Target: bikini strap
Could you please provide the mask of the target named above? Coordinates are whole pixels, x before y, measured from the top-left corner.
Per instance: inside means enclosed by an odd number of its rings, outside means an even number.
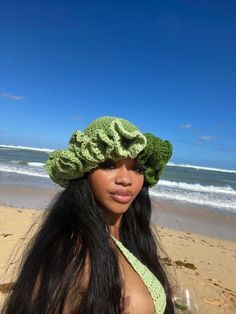
[[[166,295],[163,287],[160,282],[149,269],[136,258],[124,245],[113,236],[111,235],[112,238],[114,242],[126,258],[127,260],[136,272],[140,277],[146,286],[153,300],[153,301],[155,308],[155,314],[163,314],[165,310],[166,304]]]

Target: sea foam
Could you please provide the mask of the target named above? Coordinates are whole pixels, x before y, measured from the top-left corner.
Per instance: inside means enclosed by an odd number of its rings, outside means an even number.
[[[165,180],[160,180],[158,184],[159,186],[163,186],[167,187],[176,188],[180,189],[193,191],[197,192],[214,193],[231,194],[236,196],[236,190],[229,186],[221,187],[223,186],[215,186],[211,185],[205,186],[197,183],[195,184],[191,184],[184,182],[176,182]]]
[[[28,150],[36,151],[47,152],[49,153],[55,150],[52,149],[46,148],[41,148],[31,147],[25,146],[15,145],[17,146],[13,145],[6,145],[0,144],[0,147],[5,148],[13,149]]]
[[[236,170],[217,168],[209,167],[199,166],[188,164],[177,164],[173,162],[169,162],[168,165],[169,166],[179,167],[190,168],[198,170],[216,171],[218,172],[235,173],[236,173]]]

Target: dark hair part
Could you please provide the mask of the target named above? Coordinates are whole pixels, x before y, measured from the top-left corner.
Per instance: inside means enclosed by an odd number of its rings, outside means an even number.
[[[120,304],[122,283],[116,253],[111,247],[109,235],[102,210],[95,200],[87,179],[85,177],[71,181],[67,189],[60,193],[52,205],[48,214],[40,230],[36,235],[26,256],[20,274],[12,292],[7,299],[3,310],[4,314],[44,314],[64,313],[83,313],[116,314],[120,313]],[[151,206],[148,191],[148,187],[144,186],[135,200],[122,218],[120,233],[121,240],[128,249],[147,266],[160,281],[165,289],[167,297],[167,305],[165,313],[174,313],[170,290],[170,285],[157,253],[155,240],[150,227]],[[87,283],[83,283],[87,273],[89,273]]]

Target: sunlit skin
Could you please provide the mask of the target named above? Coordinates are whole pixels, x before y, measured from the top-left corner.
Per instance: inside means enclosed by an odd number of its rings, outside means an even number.
[[[132,159],[121,159],[123,160],[115,161],[109,160],[102,164],[97,168],[92,171],[89,175],[89,182],[95,197],[102,207],[104,211],[111,234],[119,240],[119,233],[120,225],[123,214],[127,211],[134,200],[140,192],[144,183],[144,176],[145,166],[138,164],[136,160]],[[122,288],[122,297],[120,301],[120,309],[122,314],[138,313],[154,313],[154,307],[153,302],[147,289],[139,276],[128,262],[121,252],[117,252],[119,265],[123,283]],[[144,312],[139,308],[141,303],[143,299],[146,307]],[[137,300],[139,301],[137,306]]]
[[[145,169],[143,165],[139,165],[134,159],[123,159],[118,161],[108,160],[90,173],[89,178],[90,185],[96,199],[102,206],[104,208],[106,217],[112,234],[119,239],[119,228],[122,216],[126,212],[133,201],[139,193],[144,183],[144,177],[143,173]]]

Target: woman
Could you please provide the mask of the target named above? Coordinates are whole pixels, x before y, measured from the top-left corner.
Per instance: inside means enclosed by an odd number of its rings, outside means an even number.
[[[65,188],[53,203],[47,216],[32,244],[23,264],[19,277],[5,306],[4,314],[79,313],[97,313],[101,314],[126,313],[142,314],[167,313],[174,313],[170,290],[170,285],[159,258],[155,240],[150,227],[151,206],[148,191],[149,187],[156,184],[164,167],[171,156],[172,148],[170,143],[150,134],[142,134],[139,129],[127,120],[114,117],[102,117],[93,121],[83,132],[77,131],[71,136],[68,149],[52,152],[45,166],[52,180]]]

